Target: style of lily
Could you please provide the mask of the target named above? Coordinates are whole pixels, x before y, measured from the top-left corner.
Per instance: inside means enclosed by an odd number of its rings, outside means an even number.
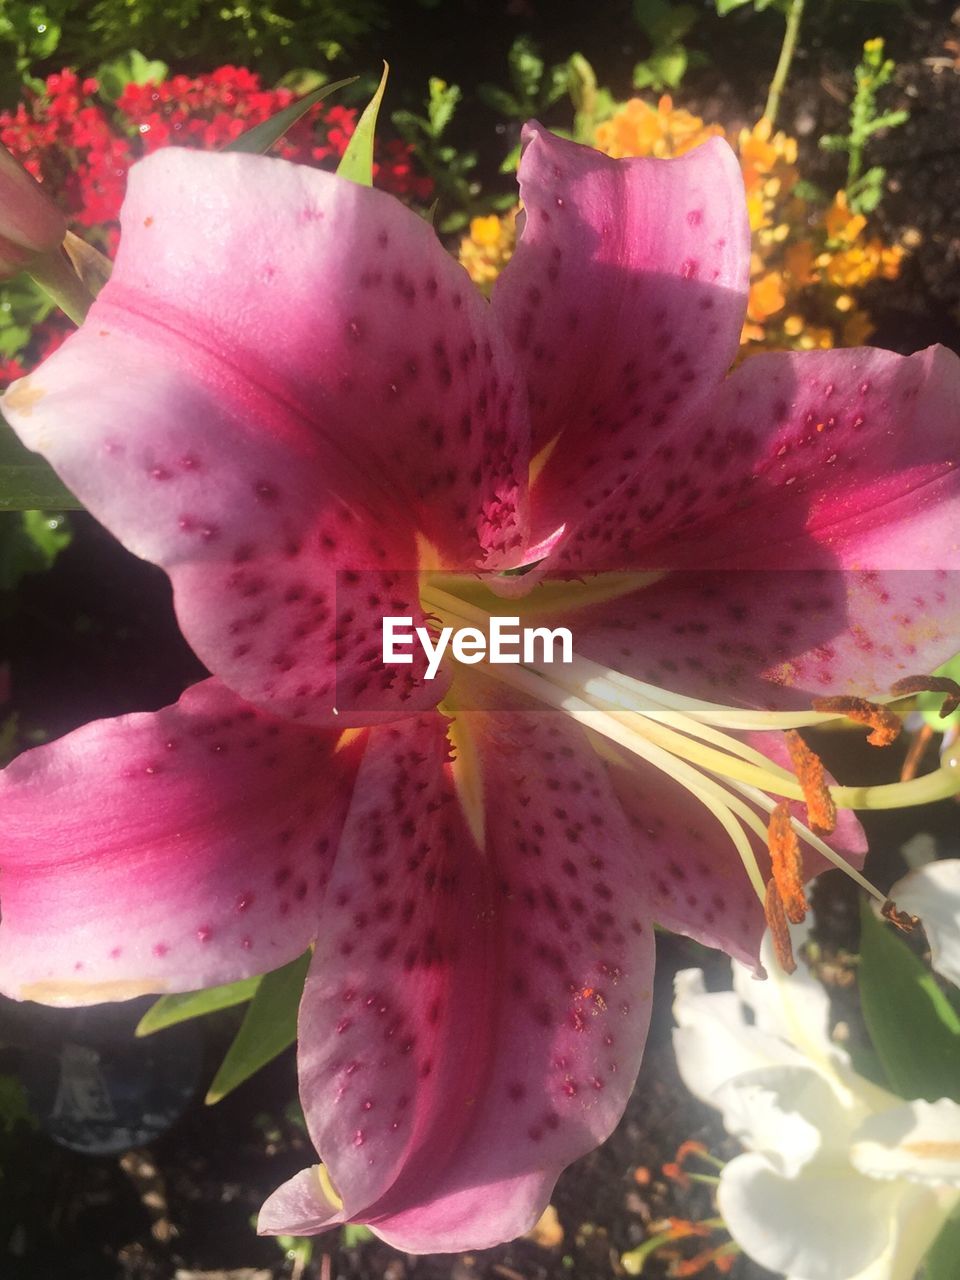
[[[519,174],[526,227],[489,305],[419,217],[382,193],[274,159],[161,150],[132,170],[115,270],[76,335],[3,401],[8,421],[129,549],[167,570],[182,631],[213,675],[164,711],[90,724],[13,762],[0,779],[0,987],[13,997],[70,1005],[220,984],[277,967],[314,946],[299,1022],[300,1095],[322,1161],[277,1190],[262,1211],[261,1231],[305,1233],[356,1220],[410,1252],[483,1247],[525,1231],[541,1214],[560,1169],[610,1134],[637,1073],[650,1012],[654,920],[754,963],[766,913],[779,922],[801,876],[839,860],[855,875],[865,847],[852,808],[917,803],[959,789],[949,770],[877,789],[834,787],[793,730],[853,713],[891,736],[890,684],[931,670],[954,651],[960,610],[959,364],[943,349],[903,358],[877,349],[754,358],[729,377],[747,296],[749,241],[740,172],[718,140],[678,160],[612,160],[528,126]],[[382,617],[483,628],[504,609],[530,623],[562,618],[577,638],[573,662],[446,667],[432,682],[420,666],[382,664]]]
[[[769,982],[756,982],[744,966],[734,962],[734,991],[707,993],[700,969],[677,974],[674,1042],[681,1078],[694,1095],[722,1111],[724,1125],[747,1149],[722,1167],[717,1190],[718,1208],[732,1237],[752,1259],[792,1280],[912,1280],[921,1261],[960,1202],[960,1106],[950,1099],[905,1101],[856,1073],[846,1052],[831,1040],[829,1001],[824,988],[804,965],[790,976],[771,963]],[[937,924],[927,923],[935,957],[960,953],[960,862],[936,864],[910,875],[893,888],[897,903],[938,907]],[[793,944],[798,950],[806,939],[806,925],[792,927]],[[939,895],[946,883],[954,912],[949,917]],[[768,937],[762,949],[772,961],[774,945]]]

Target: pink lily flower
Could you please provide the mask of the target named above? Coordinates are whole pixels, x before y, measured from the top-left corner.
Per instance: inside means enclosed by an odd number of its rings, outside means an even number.
[[[740,170],[718,140],[678,160],[613,160],[529,126],[519,175],[526,222],[516,254],[488,305],[418,217],[384,194],[274,159],[161,150],[132,170],[116,268],[79,331],[3,401],[11,424],[129,549],[167,569],[182,630],[213,675],[163,711],[92,724],[15,760],[0,777],[0,988],[13,997],[67,1005],[200,988],[272,969],[315,946],[299,1019],[300,1094],[322,1164],[303,1171],[266,1202],[261,1231],[303,1233],[358,1220],[398,1247],[417,1252],[484,1247],[527,1230],[546,1205],[559,1170],[606,1138],[624,1110],[639,1064],[651,1006],[654,920],[756,964],[770,870],[764,820],[782,797],[806,851],[805,877],[843,853],[858,865],[865,847],[851,807],[923,800],[957,785],[945,774],[892,788],[829,789],[841,812],[829,844],[806,822],[804,807],[830,786],[791,772],[781,732],[838,716],[809,708],[816,695],[884,698],[898,677],[930,670],[954,652],[960,617],[959,363],[942,349],[904,358],[879,350],[757,356],[728,378],[746,301],[749,241]],[[384,614],[484,627],[498,611],[571,625],[578,655],[571,664],[445,665],[439,677],[382,662]]]

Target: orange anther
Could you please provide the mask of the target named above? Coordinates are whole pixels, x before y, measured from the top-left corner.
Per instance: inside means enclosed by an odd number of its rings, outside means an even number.
[[[775,880],[771,879],[767,884],[764,905],[764,910],[778,962],[785,973],[792,974],[796,969],[789,929],[783,903]]]
[[[676,1218],[671,1218],[667,1229],[664,1233],[669,1239],[683,1239],[693,1236],[705,1238],[711,1234],[712,1228],[700,1222]]]
[[[780,801],[771,813],[768,828],[768,846],[771,858],[773,877],[782,911],[791,923],[800,923],[805,919],[808,907],[803,888],[803,864],[799,841],[792,825],[789,804],[785,801]]]
[[[676,1152],[675,1158],[678,1163],[682,1164],[691,1156],[706,1156],[708,1153],[707,1148],[704,1143],[694,1140],[686,1140],[681,1143]]]
[[[920,924],[919,918],[897,908],[895,902],[887,898],[881,909],[882,916],[897,928],[904,932],[910,932]]]
[[[897,696],[905,696],[922,692],[942,693],[946,695],[940,709],[940,717],[945,719],[960,707],[960,683],[948,677],[919,675],[906,677],[896,682],[891,688],[891,693]]]
[[[734,1256],[720,1250],[726,1250],[727,1246],[720,1246],[716,1248],[708,1249],[689,1259],[675,1262],[668,1273],[673,1277],[691,1277],[700,1274],[712,1265],[723,1274],[729,1272]]]
[[[823,763],[794,729],[786,732],[785,737],[792,764],[803,791],[810,825],[821,832],[828,834],[835,830],[837,814],[836,807],[827,785]]]
[[[867,738],[868,743],[877,746],[890,745],[898,736],[902,726],[898,717],[886,707],[859,697],[843,696],[813,698],[813,710],[821,713],[838,715],[868,726],[872,731]]]

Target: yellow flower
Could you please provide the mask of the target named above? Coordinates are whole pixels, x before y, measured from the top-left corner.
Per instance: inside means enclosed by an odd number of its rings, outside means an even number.
[[[502,217],[491,215],[472,218],[469,227],[469,234],[463,237],[460,244],[459,259],[472,279],[484,292],[489,293],[495,280],[512,255],[516,240],[515,220],[517,211],[513,210]]]
[[[862,215],[853,215],[849,208],[845,192],[839,191],[836,195],[824,218],[824,223],[829,240],[845,240],[852,244],[866,226],[866,218]]]

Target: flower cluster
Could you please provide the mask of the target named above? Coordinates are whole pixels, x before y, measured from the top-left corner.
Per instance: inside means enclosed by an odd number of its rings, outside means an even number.
[[[769,120],[763,117],[754,127],[727,135],[741,163],[752,235],[751,278],[747,315],[741,337],[746,351],[762,349],[822,349],[863,344],[874,330],[868,313],[858,304],[857,291],[876,278],[895,279],[905,250],[868,234],[866,217],[852,214],[842,190],[826,208],[806,197],[797,164],[797,140],[773,129]],[[614,158],[637,156],[677,157],[726,131],[718,124],[710,124],[663,96],[655,107],[635,97],[596,129],[595,146]],[[510,256],[514,242],[513,213],[502,219],[476,218],[462,243],[459,257],[475,282],[487,290]]]
[[[474,282],[488,295],[500,272],[513,255],[516,239],[516,209],[501,217],[494,214],[475,217],[470,221],[468,234],[462,238],[459,257],[461,262]]]
[[[52,193],[75,227],[83,228],[84,238],[111,254],[118,238],[117,221],[131,163],[169,144],[215,150],[289,105],[297,95],[289,88],[263,89],[259,76],[241,67],[224,66],[196,78],[177,74],[157,83],[128,84],[114,104],[102,99],[97,79],[81,78],[69,68],[48,77],[42,92],[29,95],[14,111],[0,112],[0,141]],[[300,119],[277,145],[275,153],[299,163],[324,168],[334,168],[355,128],[356,110],[322,102]],[[432,193],[432,181],[414,171],[411,148],[398,139],[378,145],[374,169],[376,185],[402,197],[425,201]],[[63,318],[53,318],[33,331],[27,365],[51,353],[65,334]],[[0,360],[0,384],[22,374],[21,364],[13,359],[8,370]]]

